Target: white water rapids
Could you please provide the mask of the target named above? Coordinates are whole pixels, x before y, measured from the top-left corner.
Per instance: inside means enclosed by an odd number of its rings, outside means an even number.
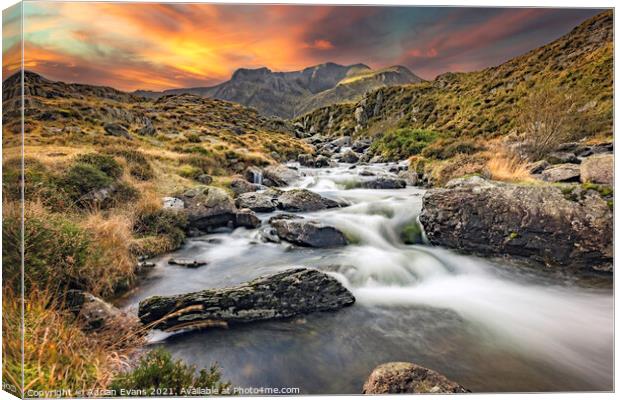
[[[193,239],[174,255],[204,259],[210,264],[194,271],[165,264],[169,256],[161,257],[149,278],[125,304],[131,306],[150,295],[167,295],[236,284],[261,275],[299,265],[316,267],[332,273],[352,291],[358,301],[353,307],[330,314],[316,314],[291,321],[277,321],[247,325],[230,329],[186,333],[165,338],[160,342],[176,355],[202,367],[218,361],[225,376],[238,386],[297,386],[305,393],[359,393],[365,378],[376,365],[389,361],[412,361],[439,371],[473,391],[612,390],[613,298],[610,286],[581,281],[546,271],[542,266],[502,259],[487,260],[428,245],[405,245],[400,238],[402,228],[414,222],[421,210],[423,189],[410,187],[398,190],[348,189],[361,179],[373,179],[358,174],[360,168],[386,174],[386,165],[377,165],[353,168],[343,164],[336,168],[300,169],[305,176],[294,186],[307,188],[328,197],[347,199],[352,205],[348,207],[304,214],[338,227],[351,238],[353,244],[337,249],[310,249],[261,241],[258,230],[238,229]],[[260,216],[265,223],[272,213]]]

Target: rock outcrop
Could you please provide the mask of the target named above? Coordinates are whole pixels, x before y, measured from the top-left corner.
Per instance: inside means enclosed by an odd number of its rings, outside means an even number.
[[[267,193],[262,192],[250,192],[241,194],[237,197],[236,202],[237,207],[243,208],[247,208],[253,211],[258,212],[271,212],[275,210],[278,204],[276,199],[271,195]]]
[[[557,164],[542,171],[540,175],[541,175],[542,180],[549,182],[578,182],[580,178],[580,166],[575,164]]]
[[[425,194],[420,219],[428,239],[433,244],[485,255],[509,255],[525,257],[550,265],[589,270],[611,271],[613,258],[613,216],[607,203],[595,190],[582,190],[576,185],[568,185],[565,189],[554,186],[523,186],[486,181],[478,178],[483,183],[461,184],[449,189],[431,189]]]
[[[156,296],[140,301],[138,315],[142,323],[153,328],[172,331],[184,329],[193,329],[222,324],[232,324],[292,317],[298,315],[324,311],[334,311],[353,304],[356,298],[336,279],[318,270],[303,268],[294,268],[276,274],[265,276],[235,287],[211,289],[192,293],[167,297]]]
[[[270,222],[273,228],[275,228],[277,236],[281,239],[300,246],[308,247],[323,248],[345,246],[348,242],[344,234],[336,228],[314,220],[296,219],[277,219]]]
[[[404,362],[393,362],[380,365],[374,369],[363,386],[363,394],[403,394],[407,393],[411,394],[416,393],[466,393],[470,391],[435,371],[412,363]]]

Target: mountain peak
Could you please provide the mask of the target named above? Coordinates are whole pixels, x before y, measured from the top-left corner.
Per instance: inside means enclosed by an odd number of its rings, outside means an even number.
[[[262,67],[253,69],[245,68],[240,68],[235,71],[232,76],[231,80],[235,81],[242,80],[251,80],[260,79],[272,73],[270,69],[266,67]]]

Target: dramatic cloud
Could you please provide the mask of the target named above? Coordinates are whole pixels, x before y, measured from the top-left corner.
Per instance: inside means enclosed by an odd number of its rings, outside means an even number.
[[[512,57],[557,38],[585,19],[602,10],[582,9],[526,9],[328,6],[240,5],[190,4],[24,2],[25,66],[52,79],[106,85],[128,90],[212,85],[227,79],[238,68],[268,67],[274,70],[293,70],[329,61],[345,64],[363,63],[375,68],[401,64],[428,80],[446,71],[466,71],[498,64]],[[6,60],[3,66],[4,77],[18,68],[20,40],[13,35],[2,44]],[[20,21],[12,13],[5,15],[4,29],[12,33]]]

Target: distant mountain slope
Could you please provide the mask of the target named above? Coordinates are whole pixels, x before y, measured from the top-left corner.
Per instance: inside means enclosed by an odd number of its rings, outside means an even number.
[[[267,68],[237,70],[229,81],[212,87],[174,89],[161,92],[138,91],[134,94],[150,97],[158,97],[164,95],[186,93],[235,102],[255,108],[264,115],[288,119],[326,105],[359,100],[367,91],[381,87],[422,81],[405,67],[397,66],[374,71],[364,64],[344,66],[333,63],[326,63],[306,68],[300,71],[282,72],[274,72]]]
[[[591,124],[583,127],[585,135],[611,131],[613,120],[613,11],[606,11],[586,21],[559,39],[498,66],[471,73],[446,73],[432,81],[409,85],[380,88],[369,93],[356,104],[338,104],[326,106],[299,117],[294,121],[299,135],[309,135],[313,134],[373,136],[391,129],[408,127],[430,129],[454,135],[482,135],[486,137],[510,133],[515,130],[516,118],[523,103],[534,89],[547,85],[562,89],[568,96],[578,92],[588,98],[588,104],[581,112],[588,114]]]

